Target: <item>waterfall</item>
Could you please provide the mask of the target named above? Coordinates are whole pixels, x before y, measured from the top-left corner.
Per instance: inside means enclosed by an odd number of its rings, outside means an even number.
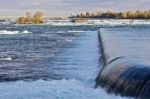
[[[129,56],[126,53],[126,51],[128,51],[130,47],[126,50],[124,49],[125,43],[123,42],[128,42],[124,40],[120,41],[117,39],[122,37],[115,38],[116,35],[112,33],[112,34],[108,32],[111,32],[111,29],[102,29],[98,32],[99,40],[100,44],[101,44],[100,48],[102,56],[100,61],[103,61],[102,68],[96,80],[98,86],[104,87],[107,91],[108,93],[112,93],[119,94],[122,96],[127,96],[132,97],[145,99],[149,99],[150,97],[150,65],[133,57]],[[122,42],[124,43],[119,43]]]

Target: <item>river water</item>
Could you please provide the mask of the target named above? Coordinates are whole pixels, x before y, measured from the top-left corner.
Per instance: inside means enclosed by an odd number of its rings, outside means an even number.
[[[8,26],[1,26],[0,29],[0,90],[0,98],[3,99],[127,99],[127,98],[106,93],[105,89],[99,88],[94,88],[95,84],[95,80],[101,68],[101,63],[99,63],[99,59],[101,55],[98,38],[98,34],[97,29],[101,28],[98,26],[52,26],[48,25],[36,26],[33,25],[29,26],[21,26],[12,25]]]
[[[150,47],[150,30],[149,26],[136,26],[134,27],[122,27],[104,28],[100,30],[101,39],[104,57],[105,62],[104,67],[98,80],[98,83],[102,86],[106,88],[110,92],[111,92],[125,96],[133,96],[144,99],[149,99],[150,97],[150,82],[149,84],[150,78],[150,61],[149,63],[150,57],[149,53]]]

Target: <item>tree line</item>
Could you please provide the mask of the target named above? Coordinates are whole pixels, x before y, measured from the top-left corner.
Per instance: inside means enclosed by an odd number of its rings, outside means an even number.
[[[104,12],[98,12],[92,13],[88,12],[82,13],[76,15],[72,15],[71,18],[108,18],[112,19],[110,18],[115,19],[150,19],[150,10],[146,11],[142,11],[138,10],[139,11],[134,11],[120,12],[114,12],[110,11]]]
[[[17,23],[22,24],[38,24],[43,23],[43,13],[41,12],[37,12],[33,14],[31,12],[27,12],[26,11],[25,16],[22,16],[18,18]]]

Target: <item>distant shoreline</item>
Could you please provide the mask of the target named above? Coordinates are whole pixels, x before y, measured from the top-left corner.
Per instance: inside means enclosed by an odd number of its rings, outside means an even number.
[[[138,11],[134,11],[120,12],[111,12],[113,11],[101,12],[102,11],[92,13],[88,12],[81,13],[79,14],[73,14],[69,17],[72,18],[84,18],[99,19],[150,19],[150,10],[143,11],[137,10]]]
[[[81,23],[88,22],[88,20],[132,20],[130,21],[135,20],[150,20],[150,19],[122,19],[108,18],[71,18],[71,21],[75,23]]]

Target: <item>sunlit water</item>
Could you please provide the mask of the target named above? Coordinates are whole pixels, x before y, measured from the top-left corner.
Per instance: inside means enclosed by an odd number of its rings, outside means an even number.
[[[57,27],[59,26],[52,26],[46,25],[44,26],[6,26],[0,28],[0,79],[1,83],[0,84],[0,98],[3,99],[123,99],[123,97],[118,96],[106,93],[104,89],[100,88],[95,89],[95,80],[101,68],[99,61],[99,58],[101,54],[98,46],[99,44],[96,30],[100,27],[96,26],[64,26]]]

